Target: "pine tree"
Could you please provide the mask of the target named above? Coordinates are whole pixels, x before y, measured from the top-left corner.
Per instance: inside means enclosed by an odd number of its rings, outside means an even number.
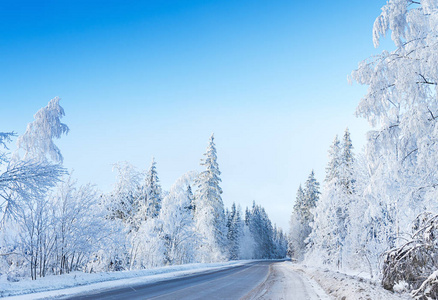
[[[313,170],[312,170],[305,184],[305,189],[303,190],[300,184],[297,194],[290,222],[289,244],[288,249],[290,256],[295,259],[300,260],[302,259],[308,242],[307,240],[312,230],[310,226],[314,219],[312,211],[316,206],[319,199],[320,192],[319,191],[319,184],[316,179]]]
[[[273,234],[274,244],[274,249],[275,249],[273,257],[274,258],[280,259],[286,257],[288,245],[288,242],[286,237],[284,234],[282,229],[278,227],[274,224]]]
[[[189,200],[189,205],[185,208],[191,211],[192,216],[193,216],[196,208],[195,202],[195,198],[193,194],[192,189],[190,184],[188,184],[186,193]]]
[[[330,148],[329,153],[329,162],[326,168],[326,175],[325,182],[329,182],[334,179],[339,177],[339,169],[341,153],[341,148],[339,139],[337,135],[336,135],[334,140]]]
[[[319,189],[320,183],[316,180],[315,175],[313,170],[312,170],[305,184],[304,197],[304,202],[301,209],[301,212],[303,220],[307,223],[309,223],[313,222],[313,215],[311,211],[316,205],[319,199],[320,192]]]
[[[251,210],[248,216],[249,222],[249,228],[254,240],[255,244],[254,254],[254,258],[263,259],[268,259],[274,257],[275,249],[273,237],[273,229],[272,224],[263,207],[255,204],[255,201]]]
[[[242,220],[240,214],[240,208],[236,208],[235,202],[233,203],[228,215],[227,222],[228,231],[227,236],[228,241],[229,245],[229,259],[234,260],[239,259],[240,247],[240,242],[243,231],[243,225]]]
[[[305,195],[301,185],[301,183],[296,194],[295,202],[289,223],[290,227],[288,243],[288,254],[292,259],[297,260],[302,260],[306,247],[305,240],[308,236],[309,230],[306,230],[304,224],[303,209],[305,201]]]
[[[205,154],[205,158],[201,160],[201,165],[207,169],[200,173],[197,182],[197,189],[195,195],[195,201],[196,205],[195,216],[198,231],[205,239],[202,251],[201,260],[205,262],[222,260],[225,255],[224,251],[227,243],[226,236],[226,222],[223,203],[221,198],[222,190],[219,184],[221,181],[219,167],[217,161],[217,153],[214,141],[214,135],[212,134]]]
[[[339,172],[341,181],[344,186],[346,192],[352,194],[354,190],[354,176],[353,172],[354,162],[353,147],[348,128],[346,128],[343,139],[342,154],[340,164],[340,168]]]
[[[312,230],[311,239],[313,243],[313,249],[311,250],[317,257],[322,258],[323,263],[335,265],[337,268],[341,268],[344,260],[344,254],[347,249],[345,243],[350,224],[349,207],[352,201],[353,194],[354,174],[353,166],[354,158],[352,151],[353,148],[349,133],[347,128],[344,135],[343,143],[341,146],[337,135],[335,138],[332,145],[329,150],[329,162],[326,171],[326,179],[322,197],[314,211],[316,219],[312,226]]]
[[[144,190],[145,188],[145,195],[147,206],[147,216],[152,217],[157,217],[161,208],[162,197],[161,192],[161,188],[156,168],[156,163],[154,157],[152,160],[151,166],[146,176]]]
[[[293,207],[293,211],[297,216],[301,221],[303,219],[302,212],[305,202],[305,196],[303,188],[302,190],[302,185],[300,184],[298,189],[297,192],[294,205]]]

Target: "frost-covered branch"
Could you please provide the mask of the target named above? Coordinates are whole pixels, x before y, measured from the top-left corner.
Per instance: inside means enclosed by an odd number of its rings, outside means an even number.
[[[17,135],[13,132],[0,132],[0,146],[2,146],[6,149],[8,149],[7,145],[6,144],[7,142],[11,142],[13,136],[15,136]]]
[[[50,101],[46,107],[42,108],[34,115],[35,121],[28,124],[26,131],[23,135],[18,138],[17,143],[19,148],[25,151],[24,159],[28,159],[46,161],[48,155],[53,161],[62,163],[63,157],[58,147],[54,144],[53,139],[59,139],[62,134],[67,134],[69,130],[68,126],[59,120],[65,115],[63,108],[59,105],[60,97],[55,97]]]
[[[12,141],[12,137],[17,135],[13,132],[0,132],[0,147],[1,145],[4,149],[8,150],[7,143]],[[6,154],[0,151],[0,166],[3,162],[7,162],[7,159]]]
[[[59,181],[60,176],[61,176],[67,172],[61,165],[55,165],[33,161],[19,161],[9,167],[4,173],[0,174],[0,197],[4,199],[7,203],[2,209],[3,217],[13,213],[21,205],[21,201],[37,197],[43,197],[45,193]]]

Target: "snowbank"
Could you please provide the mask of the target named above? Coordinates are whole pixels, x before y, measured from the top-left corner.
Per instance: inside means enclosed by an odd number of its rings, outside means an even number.
[[[50,297],[57,297],[89,292],[101,289],[120,287],[144,283],[150,283],[207,271],[223,269],[232,266],[243,265],[254,261],[235,261],[220,263],[200,264],[190,264],[156,268],[145,270],[110,272],[92,273],[74,272],[69,274],[49,276],[35,280],[25,279],[18,282],[8,282],[5,276],[0,277],[0,297],[8,297],[2,299],[38,299]],[[9,297],[7,296],[19,296],[17,297]]]
[[[314,267],[310,267],[305,265],[291,263],[290,267],[294,270],[315,281],[323,288],[328,295],[335,299],[339,299],[346,300],[350,299],[361,300],[367,300],[382,299],[389,300],[412,299],[412,297],[408,294],[393,293],[385,289],[377,282],[357,276],[349,275],[342,273]]]
[[[264,282],[248,294],[243,300],[258,299],[258,300],[279,299],[297,299],[320,300],[329,300],[331,299],[319,285],[314,281],[306,276],[302,276],[301,272],[297,272],[291,268],[292,263],[288,261],[275,263],[270,266],[270,273]]]

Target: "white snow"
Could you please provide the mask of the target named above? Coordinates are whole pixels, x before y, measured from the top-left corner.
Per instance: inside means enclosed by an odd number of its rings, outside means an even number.
[[[207,271],[223,269],[233,266],[243,265],[254,261],[245,260],[220,263],[211,263],[207,264],[203,263],[155,268],[146,270],[92,273],[74,272],[69,274],[61,275],[53,275],[35,280],[25,279],[18,282],[8,282],[6,276],[0,277],[0,297],[5,297],[10,300],[15,299],[41,299],[53,297],[70,296],[102,289],[130,286],[145,283],[151,283],[163,280],[190,275]]]
[[[294,270],[291,262],[286,261],[286,262],[275,263],[271,265],[270,272],[266,280],[243,299],[285,299],[283,300],[289,299],[294,300],[298,299],[303,300],[327,300],[331,299],[321,287],[313,280],[300,272]]]
[[[408,293],[393,293],[383,288],[379,282],[361,277],[333,271],[325,269],[298,264],[290,263],[289,267],[293,270],[312,280],[318,284],[331,298],[338,299],[372,300],[377,299],[393,300],[408,299],[413,299]]]

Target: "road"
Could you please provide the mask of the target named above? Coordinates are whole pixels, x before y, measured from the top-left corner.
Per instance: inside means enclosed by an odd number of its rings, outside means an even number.
[[[239,266],[231,267],[227,269],[216,271],[209,271],[185,277],[167,280],[160,282],[132,286],[101,291],[95,294],[81,295],[63,299],[115,299],[119,300],[126,299],[188,299],[192,300],[197,299],[239,299],[247,295],[255,288],[264,282],[268,277],[270,265],[274,263],[273,261],[261,261]]]

